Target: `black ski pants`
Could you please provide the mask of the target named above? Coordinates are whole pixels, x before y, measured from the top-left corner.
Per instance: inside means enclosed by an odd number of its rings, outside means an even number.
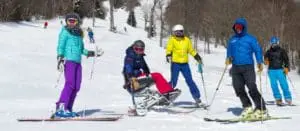
[[[262,97],[257,88],[256,81],[256,77],[254,65],[233,65],[232,68],[232,74],[233,86],[236,94],[240,99],[244,108],[247,107],[252,106],[251,101],[248,96],[250,96],[255,105],[255,109],[261,109],[266,110],[265,102]],[[249,95],[247,93],[245,89],[245,85],[247,86]],[[261,101],[262,99],[262,103]]]

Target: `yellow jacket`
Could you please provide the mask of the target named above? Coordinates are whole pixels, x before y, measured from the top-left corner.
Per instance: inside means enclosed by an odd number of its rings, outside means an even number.
[[[166,55],[172,55],[172,62],[179,63],[188,63],[188,54],[192,55],[193,57],[198,53],[193,49],[191,41],[188,37],[181,38],[173,36],[171,36],[168,41],[166,51]]]

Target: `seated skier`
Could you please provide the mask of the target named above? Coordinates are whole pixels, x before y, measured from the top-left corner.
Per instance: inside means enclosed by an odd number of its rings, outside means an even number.
[[[124,61],[124,65],[123,72],[125,83],[123,87],[125,89],[130,93],[131,93],[133,97],[139,96],[143,96],[146,98],[143,101],[145,105],[145,108],[148,109],[155,105],[163,104],[167,104],[167,105],[171,103],[180,95],[181,91],[177,89],[173,89],[172,87],[160,73],[156,72],[150,73],[150,71],[146,62],[144,59],[145,53],[144,54],[145,45],[143,41],[139,40],[136,40],[126,51],[126,56]],[[149,89],[154,83],[156,86],[156,91],[154,90],[149,90]],[[136,103],[134,99],[133,100],[133,104],[136,108]],[[154,98],[150,100],[148,98]],[[153,97],[156,95],[158,97]]]

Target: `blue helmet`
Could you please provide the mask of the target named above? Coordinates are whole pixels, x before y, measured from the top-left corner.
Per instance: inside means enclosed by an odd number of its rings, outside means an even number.
[[[279,38],[275,36],[272,36],[270,40],[270,43],[271,45],[275,44],[279,44]]]

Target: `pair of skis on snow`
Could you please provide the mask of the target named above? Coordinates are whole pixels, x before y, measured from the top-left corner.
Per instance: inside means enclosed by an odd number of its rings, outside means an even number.
[[[16,119],[20,122],[52,122],[69,121],[116,121],[120,119],[121,119],[124,114],[110,113],[105,113],[100,116],[91,117],[87,116],[72,117],[66,118],[57,118],[50,116],[52,117],[46,118],[24,118]]]
[[[62,121],[115,121],[119,120],[122,116],[121,115],[119,116],[113,116],[105,117],[107,116],[95,117],[83,117],[67,118],[23,118],[17,120],[20,122],[52,122],[57,121],[55,122]]]
[[[117,114],[113,113],[111,114],[104,114],[104,116],[92,117],[82,117],[84,116],[69,118],[24,118],[16,119],[20,122],[53,122],[70,121],[116,121],[122,118],[122,116],[126,115],[131,116],[137,116],[139,115],[123,114]],[[185,113],[189,113],[197,109],[203,108],[205,107],[190,106],[186,106],[188,107],[176,107],[176,109],[173,107],[168,107],[168,112],[176,114]],[[182,108],[191,109],[189,110],[179,110],[179,108],[184,109]]]
[[[241,122],[254,122],[265,121],[272,120],[287,119],[291,119],[291,117],[278,117],[272,116],[268,116],[264,118],[251,118],[247,119],[239,118],[231,118],[227,119],[221,118],[210,118],[206,117],[205,116],[204,121],[211,122],[216,122],[224,124],[238,123]]]

